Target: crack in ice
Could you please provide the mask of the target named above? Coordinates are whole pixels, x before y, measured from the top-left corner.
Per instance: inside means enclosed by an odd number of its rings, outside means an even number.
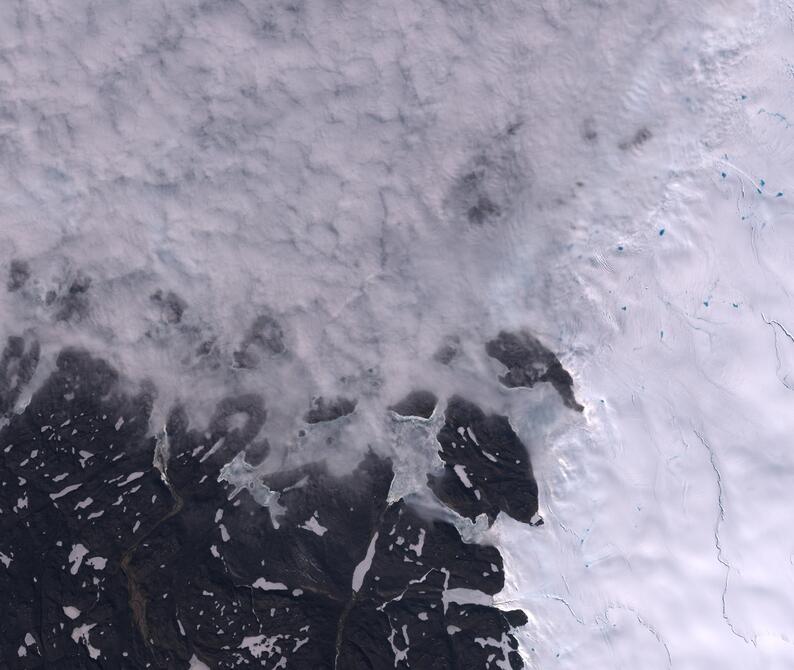
[[[622,604],[612,603],[604,611],[604,616],[605,620],[609,620],[608,612],[612,609],[621,609],[632,613],[635,617],[638,623],[651,633],[659,643],[665,650],[668,662],[668,667],[673,667],[671,653],[667,644],[664,639],[654,626],[647,621],[637,610],[630,606]]]
[[[717,464],[716,455],[713,448],[704,438],[701,433],[695,430],[695,434],[708,453],[710,464],[715,474],[718,491],[718,502],[719,512],[714,529],[714,539],[718,562],[724,566],[726,570],[722,594],[722,616],[732,633],[747,643],[756,643],[737,631],[728,615],[726,600],[731,567],[729,563],[723,556],[723,548],[720,535],[720,530],[722,523],[725,519],[724,492],[722,477]]]
[[[761,316],[763,320],[773,331],[775,349],[777,364],[776,372],[779,380],[788,390],[794,391],[794,387],[785,381],[785,377],[781,378],[780,373],[782,365],[778,343],[778,339],[776,325],[790,341],[794,344],[794,335],[782,324],[778,321],[773,319],[767,319],[764,313],[762,311]]]

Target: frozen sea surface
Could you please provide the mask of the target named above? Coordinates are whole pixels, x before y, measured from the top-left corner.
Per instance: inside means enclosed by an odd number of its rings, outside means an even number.
[[[0,290],[0,336],[39,364],[3,366],[2,408],[13,431],[51,375],[64,347],[81,348],[114,368],[89,379],[122,400],[102,400],[120,414],[101,420],[139,449],[112,487],[142,486],[159,521],[129,518],[130,533],[152,538],[182,513],[189,468],[241,499],[268,505],[268,534],[300,527],[312,543],[332,542],[338,532],[308,490],[327,476],[313,465],[322,459],[332,478],[372,470],[372,490],[391,504],[376,522],[362,511],[348,562],[367,590],[384,560],[386,525],[442,517],[466,538],[496,545],[504,561],[505,584],[494,602],[526,613],[529,623],[512,629],[529,668],[794,668],[794,539],[787,530],[794,503],[794,317],[793,304],[794,13],[788,3],[767,1],[525,1],[107,2],[32,0],[0,5],[0,255],[6,290]],[[447,465],[465,489],[481,491],[472,464],[437,448],[447,402],[461,395],[504,422],[529,449],[543,525],[499,515],[491,528],[453,497],[445,512],[427,491],[426,475]],[[507,389],[504,367],[486,354],[485,342],[525,328],[533,333],[571,375],[581,414],[566,406],[550,384]],[[4,531],[36,525],[32,467],[3,442],[2,482],[19,491],[0,511]],[[42,498],[102,524],[79,473],[90,469],[95,447],[74,444],[75,473],[48,472]],[[109,653],[102,623],[79,602],[57,602],[66,641],[89,664]],[[281,639],[257,630],[240,631],[241,658],[280,663],[282,647],[309,654],[313,638],[297,629]],[[76,538],[54,550],[99,581],[114,570]],[[13,629],[9,667],[32,667],[45,642],[40,632]],[[227,514],[201,508],[216,534],[201,555],[219,562],[234,527],[248,528]],[[415,667],[408,628],[388,630],[389,664]],[[440,400],[420,416],[396,416],[391,409],[416,390]],[[200,650],[184,647],[173,667],[212,667]],[[428,578],[450,603],[450,571],[443,561]],[[120,568],[133,575],[137,537],[119,551]],[[487,445],[456,425],[465,444],[490,462]],[[169,460],[169,420],[177,442],[193,460]],[[0,574],[21,564],[0,539]],[[305,593],[284,572],[257,578]],[[389,457],[396,476],[384,485],[380,465],[361,465]],[[508,655],[507,642],[486,636],[480,646]],[[295,519],[288,500],[305,495],[306,516]],[[394,520],[399,498],[425,498]],[[29,436],[30,464],[48,452]],[[72,430],[41,424],[41,439]],[[144,637],[146,614],[133,607],[132,618]],[[172,619],[175,640],[184,636],[182,618]],[[422,548],[422,533],[404,542]]]

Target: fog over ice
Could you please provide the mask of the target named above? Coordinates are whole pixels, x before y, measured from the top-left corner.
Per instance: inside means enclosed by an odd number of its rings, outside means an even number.
[[[204,426],[221,398],[252,391],[265,397],[272,468],[325,456],[338,471],[350,471],[367,447],[401,456],[389,407],[416,387],[445,398],[459,391],[493,411],[505,412],[531,450],[549,521],[536,564],[512,562],[516,592],[539,622],[525,642],[543,668],[553,659],[574,668],[582,659],[647,651],[646,667],[689,667],[718,659],[728,668],[789,658],[791,583],[791,547],[778,532],[793,469],[785,449],[792,340],[787,192],[792,151],[787,111],[791,78],[790,9],[772,2],[430,2],[35,2],[0,6],[0,192],[3,197],[0,255],[8,290],[0,292],[0,336],[26,334],[42,343],[42,364],[19,404],[23,406],[64,345],[82,346],[113,363],[133,385],[150,379],[158,395],[151,432],[159,431],[174,403],[186,404],[191,421]],[[573,372],[585,417],[566,414],[552,388],[506,390],[497,379],[505,369],[487,356],[483,345],[501,329],[530,328]],[[298,435],[315,398],[354,399],[354,412]],[[622,611],[617,641],[603,639]],[[581,539],[591,534],[600,538],[591,556]],[[552,574],[539,571],[546,562],[562,567]]]

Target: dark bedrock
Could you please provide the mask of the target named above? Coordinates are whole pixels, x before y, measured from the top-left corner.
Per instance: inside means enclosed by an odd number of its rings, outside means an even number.
[[[153,395],[148,388],[135,395],[123,392],[116,372],[107,364],[80,351],[63,351],[54,372],[20,415],[12,416],[0,434],[0,552],[11,561],[0,563],[0,593],[15,606],[7,608],[0,631],[0,668],[186,668],[194,655],[213,668],[274,667],[285,659],[291,668],[365,668],[394,666],[420,668],[495,667],[502,660],[521,668],[511,629],[526,622],[521,612],[506,613],[492,607],[444,602],[445,589],[465,587],[496,594],[504,582],[501,558],[495,548],[464,544],[452,525],[418,517],[404,501],[388,506],[386,498],[392,475],[391,462],[370,452],[348,477],[332,478],[321,462],[266,478],[266,485],[281,492],[282,514],[275,529],[269,510],[257,505],[246,490],[230,500],[231,487],[217,480],[219,468],[238,451],[264,448],[252,443],[267,416],[263,401],[255,395],[233,397],[220,404],[207,432],[191,430],[181,409],[173,410],[166,429],[170,452],[164,480],[152,465],[156,441],[146,436]],[[372,563],[355,592],[352,578],[377,532]],[[72,632],[84,624],[97,657]],[[474,637],[503,641],[502,646],[481,646]],[[81,612],[73,621],[64,612],[65,605]],[[259,581],[285,586],[265,589],[252,586]],[[246,415],[243,427],[230,420],[234,414]],[[84,546],[87,552],[78,561],[74,549]]]
[[[313,399],[310,409],[305,413],[303,418],[306,423],[313,424],[333,421],[344,416],[353,413],[357,405],[357,401],[344,397],[325,398],[321,396]]]
[[[524,387],[532,388],[537,382],[549,382],[559,394],[566,406],[579,411],[583,411],[583,406],[577,402],[573,390],[573,380],[569,372],[565,370],[556,355],[531,334],[524,330],[514,333],[501,331],[498,336],[486,344],[486,353],[501,363],[508,369],[507,373],[499,377],[500,382],[509,388]]]
[[[506,416],[487,415],[476,405],[458,396],[453,396],[448,402],[445,414],[445,422],[437,437],[440,448],[439,454],[446,465],[441,476],[429,475],[428,480],[431,488],[439,499],[456,512],[473,520],[479,515],[485,513],[491,523],[501,511],[519,521],[529,523],[538,510],[538,489],[527,450],[511,427]]]
[[[22,336],[10,336],[7,341],[0,358],[0,417],[12,410],[24,387],[31,379],[39,363],[40,349],[38,342],[34,340],[27,341]]]
[[[388,408],[388,409],[397,414],[402,416],[428,419],[432,416],[438,401],[436,395],[429,391],[425,390],[417,390],[409,393],[398,402]]]

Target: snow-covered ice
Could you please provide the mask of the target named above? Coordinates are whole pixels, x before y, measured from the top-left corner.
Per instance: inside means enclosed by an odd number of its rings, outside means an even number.
[[[0,260],[9,288],[0,292],[0,337],[33,332],[42,345],[42,364],[16,405],[23,407],[63,346],[80,345],[107,359],[132,381],[151,379],[157,389],[151,434],[161,432],[167,410],[181,401],[195,423],[205,424],[217,400],[229,393],[260,392],[265,396],[270,457],[258,469],[232,461],[222,476],[268,503],[278,524],[278,494],[255,484],[260,473],[313,460],[337,443],[331,470],[348,473],[368,447],[395,457],[394,496],[413,493],[438,461],[430,435],[440,419],[395,425],[385,408],[417,387],[445,398],[462,391],[489,411],[504,412],[531,452],[544,525],[529,527],[501,517],[492,529],[466,535],[495,542],[504,554],[507,583],[496,602],[527,611],[531,623],[519,633],[527,665],[542,668],[794,668],[794,541],[787,529],[794,504],[793,412],[794,370],[794,176],[794,9],[778,0],[646,0],[578,3],[567,0],[468,2],[419,0],[319,3],[191,2],[90,3],[59,0],[0,4],[0,193],[3,197]],[[572,373],[583,416],[563,411],[551,388],[504,389],[481,345],[499,328],[534,331]],[[301,418],[315,397],[355,396],[355,413],[305,431]],[[240,647],[257,660],[284,643],[262,636],[244,637]],[[93,499],[70,502],[77,483],[49,492],[51,504],[83,510]],[[64,570],[76,577],[89,550],[74,543]],[[358,591],[371,564],[376,535],[352,582]],[[70,635],[96,659],[86,622]],[[108,419],[120,437],[133,426],[115,414]],[[218,516],[219,546],[232,547],[231,536]],[[326,529],[314,515],[304,528],[321,536]],[[121,488],[144,476],[139,470],[116,483]],[[92,556],[85,564],[100,572],[106,559]],[[455,466],[461,482],[472,485],[464,466]],[[454,364],[438,364],[442,344]],[[28,497],[19,497],[14,513],[28,509]],[[258,588],[289,588],[261,579]],[[81,450],[83,468],[94,452]],[[5,570],[14,558],[0,552]]]

